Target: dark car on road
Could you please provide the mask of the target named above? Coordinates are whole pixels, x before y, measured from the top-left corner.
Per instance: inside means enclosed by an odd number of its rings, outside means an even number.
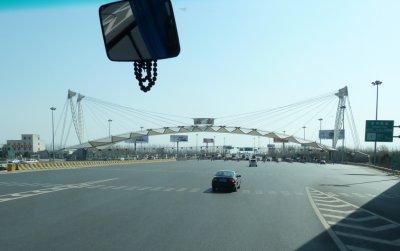
[[[218,190],[223,190],[236,191],[240,188],[241,184],[241,175],[238,174],[234,171],[226,170],[222,170],[217,172],[214,176],[212,180],[212,191],[214,192]]]

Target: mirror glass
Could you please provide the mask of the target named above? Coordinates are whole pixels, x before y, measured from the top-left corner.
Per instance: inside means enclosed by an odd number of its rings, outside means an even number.
[[[180,49],[179,40],[172,7],[170,0],[131,0],[129,1],[119,1],[104,5],[100,7],[99,12],[100,19],[104,42],[108,58],[113,61],[127,61],[156,60],[169,58],[179,56]]]

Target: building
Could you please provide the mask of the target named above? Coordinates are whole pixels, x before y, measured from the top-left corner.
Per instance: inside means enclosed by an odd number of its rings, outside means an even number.
[[[8,145],[13,148],[13,149],[16,154],[27,153],[36,153],[36,152],[45,150],[45,145],[43,141],[41,140],[39,135],[35,134],[22,134],[20,140],[7,140],[7,145]]]

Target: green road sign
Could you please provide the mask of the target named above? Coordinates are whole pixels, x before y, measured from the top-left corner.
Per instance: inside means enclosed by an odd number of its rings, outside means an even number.
[[[373,141],[382,142],[393,142],[394,121],[392,120],[367,120],[366,122],[365,139],[366,142],[375,142]]]

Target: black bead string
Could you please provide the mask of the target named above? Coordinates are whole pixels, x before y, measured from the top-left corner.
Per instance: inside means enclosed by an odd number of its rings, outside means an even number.
[[[135,61],[134,64],[134,70],[135,78],[138,80],[140,88],[143,92],[148,92],[154,86],[157,79],[157,60],[146,60],[142,61]],[[143,76],[143,72],[146,72],[146,76],[144,78]],[[147,86],[144,85],[145,82],[148,82]]]

